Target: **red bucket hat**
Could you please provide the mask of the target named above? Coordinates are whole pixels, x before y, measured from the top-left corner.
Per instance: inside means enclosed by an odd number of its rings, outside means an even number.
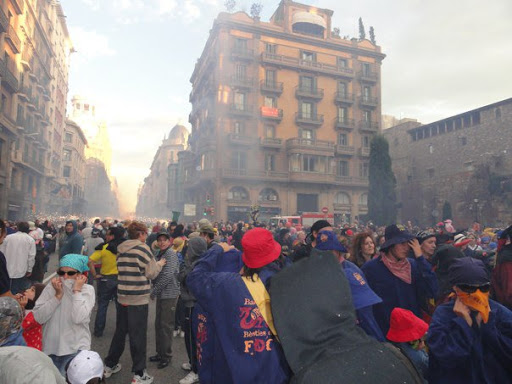
[[[262,228],[256,228],[246,232],[242,239],[242,245],[243,249],[242,260],[245,265],[250,268],[260,268],[270,263],[278,258],[281,252],[281,245],[275,241],[272,234],[269,230]]]
[[[390,328],[387,334],[387,339],[393,342],[401,343],[404,342],[408,342],[420,339],[424,336],[428,329],[428,324],[416,316],[409,310],[398,308],[394,308],[391,313]]]

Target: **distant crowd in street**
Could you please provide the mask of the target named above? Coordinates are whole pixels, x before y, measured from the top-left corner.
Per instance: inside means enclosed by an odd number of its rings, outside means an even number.
[[[0,383],[101,383],[123,369],[120,362],[128,335],[132,364],[133,384],[152,383],[148,362],[158,369],[169,369],[175,342],[184,342],[189,360],[180,364],[185,373],[179,384],[204,383],[512,383],[512,228],[482,227],[477,221],[469,228],[459,228],[449,219],[427,228],[418,228],[411,224],[379,226],[368,223],[334,224],[322,219],[307,228],[282,219],[274,226],[258,223],[211,221],[204,219],[192,223],[124,221],[95,219],[91,222],[70,220],[58,226],[46,221],[0,223]],[[115,328],[107,355],[102,357],[92,350],[92,339],[104,337],[110,302],[115,303]],[[147,356],[149,308],[155,311],[155,352]],[[58,258],[58,269],[43,283],[51,257]]]

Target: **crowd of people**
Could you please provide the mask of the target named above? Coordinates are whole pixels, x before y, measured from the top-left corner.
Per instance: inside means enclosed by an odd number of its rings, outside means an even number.
[[[181,365],[188,372],[179,384],[206,383],[369,383],[512,383],[512,228],[481,228],[478,223],[459,231],[449,219],[427,229],[393,224],[383,227],[360,223],[335,226],[327,220],[317,220],[309,229],[283,220],[275,227],[260,224],[213,222],[205,219],[187,224],[158,222],[152,227],[140,221],[95,221],[91,223],[69,220],[58,230],[49,221],[20,222],[13,225],[0,220],[0,370],[8,383],[100,383],[122,370],[120,362],[128,335],[134,384],[154,382],[146,367],[149,361],[159,370],[168,367],[173,356],[173,345],[183,337],[189,359]],[[92,337],[103,337],[110,303],[115,302],[115,328],[108,353],[103,359],[91,349]],[[152,300],[155,313],[155,355],[147,356],[148,316]],[[56,275],[46,284],[42,284],[51,254],[59,259]]]

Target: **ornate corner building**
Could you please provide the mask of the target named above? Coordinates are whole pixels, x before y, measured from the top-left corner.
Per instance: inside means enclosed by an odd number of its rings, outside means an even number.
[[[260,220],[266,220],[275,215],[291,215],[306,212],[319,212],[325,207],[339,219],[344,215],[349,220],[367,212],[369,144],[372,136],[380,131],[381,107],[381,63],[385,56],[379,47],[366,40],[341,38],[332,31],[332,11],[283,0],[268,23],[242,12],[218,14],[205,47],[191,76],[192,90],[190,97],[192,111],[189,118],[192,128],[188,150],[179,153],[179,165],[170,184],[179,186],[173,201],[177,210],[184,212],[184,205],[195,206],[195,218],[206,216],[231,220],[247,220],[251,204],[260,205]]]

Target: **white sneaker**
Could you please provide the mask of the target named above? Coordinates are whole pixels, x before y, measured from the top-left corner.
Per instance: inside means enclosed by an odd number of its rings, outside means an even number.
[[[131,384],[152,384],[154,379],[153,377],[148,374],[146,370],[144,370],[142,376],[136,375],[134,375],[133,380],[132,378]]]
[[[184,331],[180,331],[180,337],[183,338],[185,337],[185,335]]]
[[[199,376],[195,373],[191,371],[189,374],[179,381],[179,384],[191,384],[198,383],[199,381]]]
[[[191,371],[191,367],[192,368],[190,363],[188,362],[186,362],[182,364],[181,367],[182,369],[187,371]]]
[[[180,331],[178,330],[174,330],[173,333],[173,337],[177,337],[180,333]]]
[[[121,369],[122,367],[120,363],[119,363],[114,366],[115,367],[111,367],[105,366],[104,369],[104,374],[105,378],[109,378],[112,374],[118,373]]]

